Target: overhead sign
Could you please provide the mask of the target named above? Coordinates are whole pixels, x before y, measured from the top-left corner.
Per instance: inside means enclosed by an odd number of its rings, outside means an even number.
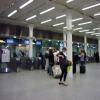
[[[24,43],[28,45],[30,43],[29,40],[24,40]]]
[[[64,47],[64,43],[62,42],[60,42],[60,47]]]
[[[14,40],[12,39],[7,39],[6,43],[7,42],[9,44],[13,44],[14,42]]]
[[[41,46],[42,45],[42,41],[41,40],[37,40],[36,43],[36,45]]]

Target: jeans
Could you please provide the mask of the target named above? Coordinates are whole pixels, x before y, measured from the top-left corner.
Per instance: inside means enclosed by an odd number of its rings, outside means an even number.
[[[53,75],[52,66],[50,64],[48,67],[48,71],[49,75]]]
[[[83,66],[85,65],[85,61],[80,61],[80,65]]]
[[[67,67],[66,67],[62,69],[61,67],[62,72],[60,77],[60,81],[62,81],[62,77],[64,82],[65,80],[66,82],[67,72]]]

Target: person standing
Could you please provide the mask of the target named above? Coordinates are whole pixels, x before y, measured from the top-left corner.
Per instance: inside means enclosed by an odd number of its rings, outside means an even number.
[[[58,48],[57,50],[56,48],[53,54],[54,54],[54,61],[55,65],[58,65],[59,63],[59,57],[58,59],[57,55],[59,52]]]
[[[40,63],[42,67],[42,69],[45,69],[45,58],[43,54],[42,53],[41,51],[39,54],[40,59]]]
[[[45,66],[45,70],[48,71],[49,61],[49,50],[48,47],[45,53],[45,58],[46,62]]]
[[[79,59],[79,58],[76,52],[73,52],[73,74],[77,73],[76,72],[76,65]]]
[[[62,84],[67,86],[69,84],[64,83],[66,82],[67,72],[67,61],[66,57],[63,52],[61,52],[57,55],[59,58],[59,62],[61,70],[60,80],[59,81],[59,85],[61,85]]]
[[[86,65],[85,67],[86,63],[86,55],[85,50],[82,49],[79,56],[80,58],[80,73],[85,73],[86,71]]]
[[[49,49],[49,56],[48,54],[49,64],[48,71],[49,75],[53,75],[52,66],[53,68],[54,63],[54,59],[53,50],[51,49]]]
[[[97,51],[95,55],[96,61],[96,63],[99,63],[99,53]]]
[[[80,65],[83,66],[85,65],[86,61],[86,55],[85,50],[82,49],[80,52],[80,56],[79,54],[80,60]]]

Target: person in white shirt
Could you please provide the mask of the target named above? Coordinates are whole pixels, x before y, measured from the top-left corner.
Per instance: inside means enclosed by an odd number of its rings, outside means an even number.
[[[58,48],[57,50],[55,50],[53,54],[54,54],[54,63],[57,64],[59,63],[59,57],[57,55],[59,52]]]
[[[49,57],[48,59],[49,52],[48,47],[45,53],[45,57],[46,61],[45,68],[46,72],[48,70],[49,62]]]

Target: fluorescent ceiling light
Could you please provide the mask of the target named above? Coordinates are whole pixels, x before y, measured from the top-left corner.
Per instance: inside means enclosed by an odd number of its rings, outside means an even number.
[[[71,2],[75,0],[67,0],[66,3],[70,3]]]
[[[72,20],[73,22],[78,21],[84,19],[82,18],[79,18]]]
[[[92,33],[94,34],[90,34],[93,35],[100,35],[100,33]]]
[[[35,16],[32,16],[26,19],[26,21],[28,21],[35,18],[36,16],[37,18],[37,15],[33,15]]]
[[[93,22],[91,21],[87,22],[78,24],[79,26],[89,24]]]
[[[95,33],[96,35],[100,35],[100,33]]]
[[[100,37],[100,35],[97,35],[95,36]]]
[[[67,16],[65,14],[57,17],[55,18],[57,19]]]
[[[87,34],[92,33],[94,33],[94,31],[90,31],[92,32],[86,32]]]
[[[10,17],[16,13],[17,13],[17,10],[15,10],[9,14],[8,17]]]
[[[30,0],[28,1],[24,4],[19,7],[21,9],[22,9],[34,1],[35,0]]]
[[[92,8],[99,6],[100,6],[100,3],[97,3],[97,4],[90,6],[84,8],[81,10],[86,10]]]
[[[95,28],[92,30],[100,30],[100,28]]]
[[[75,28],[74,31],[76,31],[84,28],[81,27],[79,28]]]
[[[90,30],[81,30],[83,31],[78,31],[81,32],[86,32]]]
[[[52,7],[44,11],[40,12],[40,16],[41,15],[50,11],[55,9],[55,7]]]
[[[68,27],[63,27],[65,29]]]
[[[65,24],[62,22],[63,23],[54,24],[53,27]]]
[[[99,16],[100,14],[100,13],[96,13],[96,14],[93,15],[95,16]]]
[[[47,20],[43,21],[40,23],[42,24],[52,21],[52,19]]]
[[[96,35],[95,32],[94,34],[90,34],[92,35]]]

